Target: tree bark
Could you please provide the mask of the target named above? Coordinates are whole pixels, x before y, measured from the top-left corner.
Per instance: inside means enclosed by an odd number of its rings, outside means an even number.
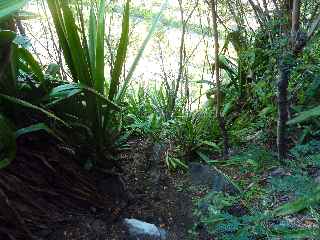
[[[286,0],[284,4],[285,4],[285,9],[287,13],[290,18],[291,28],[291,32],[289,35],[290,39],[288,49],[283,49],[284,52],[278,64],[279,70],[279,78],[277,84],[278,98],[278,111],[277,134],[277,140],[278,158],[282,163],[287,157],[288,145],[287,132],[287,123],[289,114],[288,113],[288,85],[293,66],[293,62],[296,60],[298,52],[302,51],[304,45],[296,51],[296,43],[300,41],[298,34],[300,26],[300,9],[301,7],[300,0]],[[289,24],[288,26],[283,29],[289,28]]]
[[[287,157],[287,129],[286,124],[288,120],[288,85],[290,77],[291,70],[291,66],[287,63],[286,62],[286,58],[285,56],[280,60],[279,67],[279,78],[277,83],[278,97],[277,95],[278,103],[278,111],[277,134],[277,140],[278,158],[281,162],[282,161]]]

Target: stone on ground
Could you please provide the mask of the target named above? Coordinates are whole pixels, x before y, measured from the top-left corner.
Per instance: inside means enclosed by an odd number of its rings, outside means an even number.
[[[226,175],[216,168],[206,165],[198,163],[191,163],[189,166],[191,177],[192,183],[196,185],[205,185],[209,187],[212,191],[229,193],[230,194],[235,194],[239,193],[239,190]]]
[[[128,238],[130,240],[167,240],[166,236],[167,234],[165,230],[156,226],[153,224],[148,223],[135,219],[124,219],[124,224],[126,227],[129,235]]]

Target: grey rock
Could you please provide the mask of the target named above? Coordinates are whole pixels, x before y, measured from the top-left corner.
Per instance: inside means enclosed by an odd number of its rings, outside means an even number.
[[[158,227],[153,224],[148,223],[135,219],[124,219],[124,224],[127,229],[129,235],[128,238],[130,240],[166,240],[167,238],[167,232],[163,229]]]
[[[318,176],[313,180],[318,184],[320,184],[320,175]]]
[[[149,169],[149,174],[152,185],[153,191],[155,192],[159,192],[160,183],[161,175],[161,169],[160,171],[161,165],[161,160],[164,153],[166,147],[164,145],[157,143],[156,143],[153,145],[152,152],[149,163],[150,164]]]
[[[204,165],[199,163],[190,163],[189,166],[191,177],[192,183],[196,185],[207,185],[212,191],[221,192],[225,192],[231,194],[235,194],[239,193],[239,190],[231,180],[224,174],[221,171],[214,167],[209,167],[208,165]]]
[[[155,143],[152,149],[151,163],[156,165],[160,164],[162,152],[164,150],[164,146],[158,143]]]
[[[281,167],[279,167],[277,168],[270,173],[270,176],[275,177],[282,177],[287,175],[287,172]]]
[[[95,220],[91,223],[91,229],[95,232],[99,233],[103,232],[106,227],[106,223],[104,221],[97,219]]]
[[[318,184],[320,184],[320,169],[317,169],[313,175],[314,181]]]
[[[198,206],[199,209],[203,215],[207,215],[209,212],[209,206],[210,206],[208,202],[202,201],[204,202],[200,202]]]
[[[97,183],[97,188],[100,194],[103,194],[110,195],[116,199],[116,201],[127,199],[127,193],[125,187],[125,183],[124,185],[122,178],[121,180],[121,176],[115,175],[110,175],[98,180]]]

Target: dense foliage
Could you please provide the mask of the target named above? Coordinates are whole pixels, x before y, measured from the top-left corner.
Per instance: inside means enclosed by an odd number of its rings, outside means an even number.
[[[16,140],[23,135],[41,132],[51,136],[57,142],[63,142],[75,148],[79,155],[79,162],[87,171],[94,167],[111,168],[116,164],[116,151],[125,148],[127,140],[140,137],[169,145],[169,150],[164,160],[169,170],[187,170],[190,161],[197,161],[220,167],[227,172],[236,169],[243,175],[253,173],[250,179],[238,182],[243,193],[236,197],[221,193],[211,193],[204,199],[198,201],[196,213],[208,232],[219,239],[269,239],[281,235],[287,239],[315,237],[320,235],[318,227],[296,229],[285,217],[307,209],[307,215],[317,220],[315,226],[319,226],[319,185],[307,174],[310,168],[320,169],[319,155],[320,145],[320,32],[319,1],[296,0],[276,1],[189,1],[178,0],[174,8],[169,1],[157,2],[160,7],[156,12],[138,6],[128,0],[116,2],[103,0],[79,1],[52,0],[31,2],[41,2],[51,36],[49,40],[54,46],[45,55],[49,58],[52,49],[60,59],[44,65],[36,50],[24,41],[29,37],[22,23],[27,25],[30,20],[37,21],[38,16],[22,9],[28,1],[24,0],[0,0],[0,169],[6,168],[15,158],[17,147]],[[145,51],[158,59],[161,70],[156,83],[139,81],[140,76],[133,75]],[[295,174],[269,180],[267,187],[262,187],[254,175],[262,174],[276,166],[289,167]],[[238,217],[226,210],[240,202],[244,204],[247,212]],[[290,195],[290,203],[269,206],[279,193]],[[179,39],[170,53],[169,29],[178,31]],[[134,33],[140,21],[147,22],[147,29],[138,40]],[[146,47],[153,40],[159,48],[151,50]],[[194,63],[198,54],[202,64]],[[204,212],[202,200],[209,204]],[[112,23],[117,32],[111,33]],[[175,11],[174,17],[170,16],[169,11]],[[174,64],[170,62],[173,54]]]

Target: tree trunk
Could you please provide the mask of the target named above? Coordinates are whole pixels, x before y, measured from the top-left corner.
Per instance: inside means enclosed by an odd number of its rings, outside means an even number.
[[[282,57],[279,62],[279,78],[277,83],[278,97],[278,113],[277,134],[277,138],[278,158],[282,163],[287,157],[287,153],[288,149],[287,142],[287,126],[286,126],[288,119],[288,85],[293,67],[295,62],[298,55],[303,49],[305,45],[305,40],[302,40],[303,43],[301,47],[296,47],[297,43],[301,41],[298,36],[300,25],[300,11],[301,5],[300,0],[286,0],[284,4],[287,16],[289,16],[289,23],[291,23],[291,33],[287,36],[290,40],[288,46],[290,50],[283,49],[284,53]],[[284,29],[288,28],[289,30],[289,25],[285,23]]]
[[[220,113],[218,117],[217,115],[217,119],[219,123],[221,133],[223,138],[224,148],[223,157],[224,159],[227,158],[227,157],[229,153],[229,144],[228,135],[226,130],[224,118],[220,116]]]
[[[287,129],[286,124],[288,120],[288,83],[290,78],[291,68],[290,64],[286,63],[287,62],[284,56],[280,61],[279,66],[279,78],[277,83],[278,97],[278,112],[277,135],[278,160],[283,161],[287,156]]]
[[[229,145],[228,142],[228,137],[223,116],[221,116],[221,97],[220,82],[219,61],[219,44],[218,39],[217,18],[217,4],[215,0],[211,0],[211,5],[213,24],[213,30],[215,54],[215,59],[214,70],[216,82],[217,91],[216,92],[216,97],[217,101],[216,106],[216,116],[219,123],[219,125],[222,137],[223,137],[224,147],[223,157],[226,158],[228,154]]]
[[[22,36],[26,36],[26,32],[24,27],[21,21],[22,20],[17,19],[19,20],[16,20],[16,25],[19,31],[19,32]]]

